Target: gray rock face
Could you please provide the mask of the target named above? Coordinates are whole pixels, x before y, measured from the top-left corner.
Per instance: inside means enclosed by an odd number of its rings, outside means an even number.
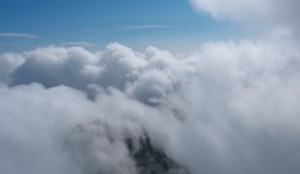
[[[146,135],[145,137],[139,139],[139,146],[138,150],[134,150],[133,145],[133,143],[131,139],[127,139],[126,142],[128,148],[132,157],[136,163],[136,165],[139,174],[190,174],[187,169],[176,162],[169,157],[162,151],[158,149],[155,148],[151,143],[151,142],[150,138]]]

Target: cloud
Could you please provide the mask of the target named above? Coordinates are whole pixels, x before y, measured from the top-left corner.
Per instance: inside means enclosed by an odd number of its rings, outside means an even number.
[[[275,1],[269,0],[229,0],[225,1],[219,0],[190,0],[191,4],[198,10],[210,13],[217,18],[229,18],[240,22],[266,27],[271,30],[275,28],[286,28],[291,30],[295,35],[299,36],[300,23],[298,17],[300,14],[298,8],[300,5],[299,1],[295,0],[279,0]]]
[[[29,34],[15,33],[0,33],[0,37],[10,37],[25,38],[36,38],[40,37],[40,36]]]
[[[200,10],[202,10],[210,13],[215,17],[223,17],[223,16],[232,18],[236,20],[246,20],[252,18],[258,17],[259,16],[264,18],[265,19],[269,17],[271,17],[270,14],[272,10],[271,9],[271,1],[267,0],[260,0],[262,1],[256,0],[252,1],[248,0],[236,1],[238,0],[227,0],[226,2],[218,0],[214,0],[210,1],[206,0],[190,0],[193,6]],[[259,20],[261,19],[256,19]]]
[[[298,162],[300,158],[299,122],[300,84],[300,58],[299,43],[295,41],[299,24],[296,20],[298,13],[296,9],[298,2],[293,0],[272,2],[268,0],[256,1],[239,1],[229,0],[225,3],[217,0],[190,0],[196,8],[210,13],[217,18],[225,17],[245,23],[260,24],[261,20],[266,22],[271,31],[256,40],[222,41],[204,43],[199,52],[179,56],[167,51],[150,46],[142,52],[138,52],[124,45],[117,43],[111,43],[103,50],[92,52],[79,46],[68,45],[40,47],[34,50],[17,53],[3,53],[0,57],[0,171],[5,174],[17,174],[27,170],[31,173],[86,174],[109,173],[134,174],[142,173],[126,142],[130,138],[134,152],[142,149],[140,141],[147,134],[154,148],[163,152],[166,156],[185,167],[192,173],[231,174],[263,174],[268,173],[279,174],[283,173],[296,174],[300,173]],[[126,29],[142,29],[147,27],[138,26]]]
[[[0,68],[1,66],[0,75],[0,81],[3,82],[8,83],[9,78],[7,76],[16,68],[24,63],[25,61],[24,57],[20,54],[14,53],[5,53],[1,55],[0,56]]]
[[[86,29],[82,31],[84,32],[91,33],[98,32],[100,31],[93,29]]]
[[[139,172],[124,142],[130,136],[136,144],[145,131],[155,146],[177,162],[185,166],[193,173],[237,173],[300,173],[298,163],[300,155],[296,147],[300,145],[299,135],[299,102],[300,53],[297,45],[291,40],[275,33],[272,37],[253,41],[249,40],[210,42],[203,45],[200,52],[184,56],[177,56],[167,51],[150,46],[143,52],[137,52],[126,46],[116,43],[109,44],[104,50],[92,52],[80,47],[62,47],[50,46],[20,53],[5,53],[0,56],[1,73],[0,100],[0,150],[1,154],[0,163],[1,173],[18,173],[25,170],[34,173],[122,173],[126,174]],[[29,155],[32,160],[26,160]]]
[[[138,26],[132,26],[120,27],[120,29],[130,30],[131,29],[160,29],[169,28],[169,26],[161,25],[142,25]]]
[[[87,42],[64,42],[60,44],[63,46],[74,46],[85,47],[89,47],[97,45],[95,43]]]
[[[2,42],[1,44],[0,42],[0,45],[3,45],[1,46],[6,45],[12,45],[17,43],[19,42]]]

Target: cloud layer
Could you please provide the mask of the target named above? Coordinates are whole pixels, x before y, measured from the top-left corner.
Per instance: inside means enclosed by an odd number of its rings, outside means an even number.
[[[51,46],[21,53],[5,53],[0,56],[1,71],[0,104],[0,150],[1,154],[0,161],[1,173],[16,174],[26,170],[32,173],[125,173],[136,173],[135,163],[130,156],[124,140],[129,136],[137,141],[145,130],[156,147],[164,150],[166,154],[185,166],[193,173],[288,173],[295,174],[300,172],[297,162],[300,156],[297,148],[300,144],[299,137],[299,110],[300,68],[300,53],[293,41],[280,36],[256,41],[243,41],[213,42],[204,44],[199,53],[183,56],[176,56],[169,52],[149,46],[143,53],[136,52],[126,46],[115,43],[108,45],[105,50],[94,53],[80,47],[61,47]]]
[[[71,46],[75,43],[58,46],[53,45],[19,53],[3,53],[0,58],[0,173],[7,174],[31,173],[36,174],[103,174],[136,174],[141,173],[130,152],[140,148],[140,138],[146,135],[150,138],[154,147],[162,151],[169,157],[189,170],[193,174],[203,173],[216,174],[265,174],[300,173],[299,161],[300,133],[299,123],[300,107],[300,59],[299,42],[295,41],[299,36],[298,1],[292,0],[272,2],[268,0],[250,1],[190,0],[197,9],[211,13],[215,17],[227,17],[242,22],[260,24],[265,21],[272,32],[260,39],[252,40],[208,42],[202,45],[200,51],[189,55],[178,55],[150,46],[143,52],[138,52],[124,45],[116,43],[109,44],[104,50],[93,52],[79,46]],[[127,139],[132,140],[132,150],[128,149]]]

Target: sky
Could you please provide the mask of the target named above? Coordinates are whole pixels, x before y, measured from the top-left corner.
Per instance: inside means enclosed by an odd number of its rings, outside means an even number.
[[[165,167],[163,174],[299,174],[300,148],[300,20],[300,0],[121,0],[69,1],[65,0],[11,1],[1,2],[0,14],[0,174],[18,174],[22,173],[39,174],[147,174],[136,158],[138,151],[146,151],[141,142],[149,140],[153,149],[164,154],[163,156],[181,167]],[[160,160],[151,160],[149,174],[155,169]]]
[[[217,39],[237,38],[241,36],[243,32],[238,24],[227,20],[214,20],[211,16],[206,13],[197,12],[190,6],[190,2],[183,0],[156,0],[150,1],[128,0],[90,0],[86,1],[82,0],[69,1],[53,0],[30,0],[26,1],[12,0],[10,1],[2,0],[0,10],[0,19],[1,23],[0,34],[0,51],[17,51],[29,49],[42,45],[59,44],[77,44],[92,47],[89,49],[101,48],[110,43],[115,42],[119,42],[141,50],[150,45],[161,47],[170,50],[176,50],[179,52],[186,52],[200,49],[196,46],[193,46],[208,40]],[[4,34],[11,33],[16,35],[8,36]],[[25,35],[17,35],[15,34],[25,34]]]

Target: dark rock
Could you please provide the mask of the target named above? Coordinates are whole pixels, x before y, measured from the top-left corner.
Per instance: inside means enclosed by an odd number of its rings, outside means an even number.
[[[190,174],[185,167],[184,167],[180,165],[165,154],[163,151],[156,148],[152,145],[150,138],[147,135],[142,138],[139,139],[139,145],[138,150],[134,149],[134,145],[132,140],[128,138],[125,141],[129,151],[132,157],[136,163],[136,165],[139,174]]]

